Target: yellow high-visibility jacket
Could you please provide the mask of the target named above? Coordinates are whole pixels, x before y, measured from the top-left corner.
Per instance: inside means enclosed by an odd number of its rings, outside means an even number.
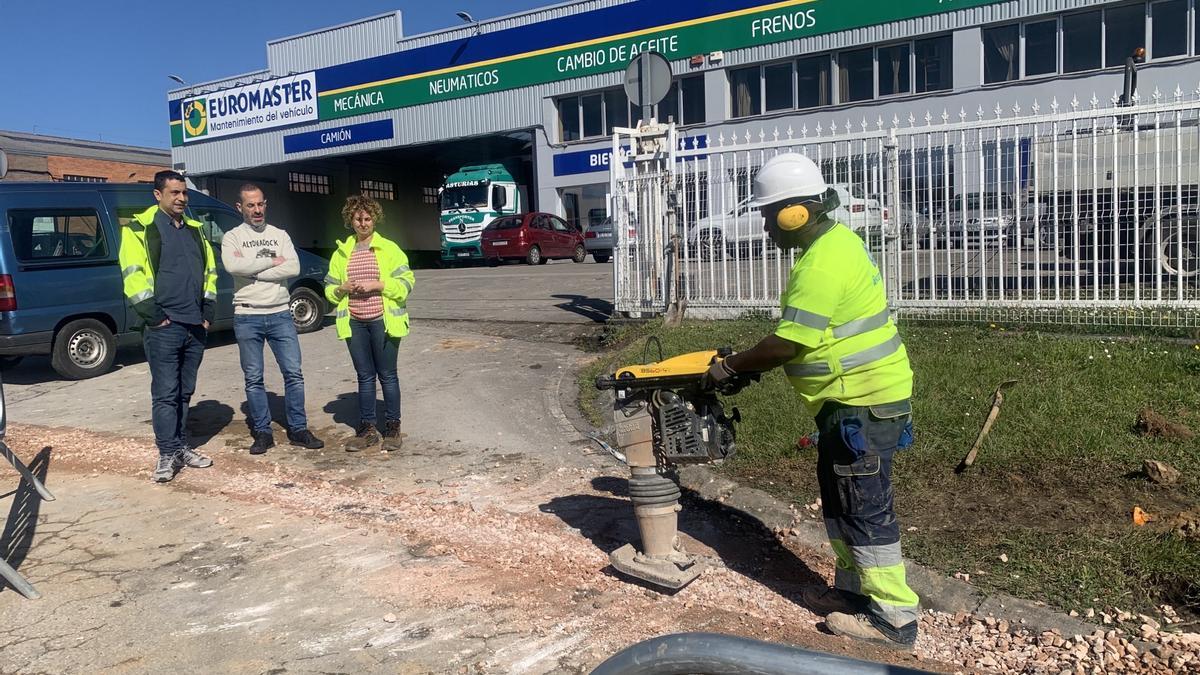
[[[381,294],[384,308],[383,317],[386,333],[392,337],[401,338],[409,334],[409,318],[406,306],[407,299],[415,284],[415,276],[410,268],[407,256],[399,246],[376,231],[372,236],[370,247],[376,258],[381,280],[384,286]],[[326,298],[336,307],[335,323],[338,337],[343,340],[351,337],[349,302],[349,296],[339,294],[337,290],[347,279],[347,268],[356,243],[356,236],[352,236],[341,242],[331,258],[327,275],[324,281]]]
[[[122,228],[119,253],[119,263],[122,269],[124,294],[130,304],[146,326],[158,326],[167,316],[156,302],[154,294],[154,271],[160,259],[161,249],[161,237],[154,220],[159,210],[159,206],[154,206],[134,215],[132,220]],[[196,264],[203,264],[203,296],[200,300],[202,317],[211,324],[215,318],[217,291],[217,275],[214,255],[209,243],[202,234],[202,223],[185,217],[185,223],[200,241],[204,259]]]

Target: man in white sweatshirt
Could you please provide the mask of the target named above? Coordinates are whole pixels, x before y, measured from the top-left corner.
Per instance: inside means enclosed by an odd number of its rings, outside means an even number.
[[[269,406],[263,382],[263,341],[270,346],[284,378],[287,436],[292,445],[315,449],[325,447],[307,428],[300,346],[290,309],[290,295],[286,282],[300,273],[299,260],[289,235],[283,230],[268,224],[265,217],[267,204],[263,191],[252,183],[240,187],[237,206],[244,223],[224,234],[222,241],[222,263],[234,280],[235,335],[239,346],[253,443],[248,452],[261,455],[274,445]]]

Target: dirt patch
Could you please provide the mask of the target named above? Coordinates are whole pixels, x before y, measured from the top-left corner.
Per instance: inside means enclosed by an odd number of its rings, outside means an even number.
[[[1200,541],[1200,513],[1194,512],[1184,512],[1172,519],[1169,523],[1172,534],[1181,538],[1196,541]]]
[[[1173,421],[1151,409],[1147,408],[1139,412],[1135,427],[1136,432],[1145,435],[1175,441],[1186,441],[1191,440],[1196,436],[1195,432],[1185,425]]]
[[[1194,503],[1179,487],[1150,484],[1142,472],[1129,472],[1117,467],[1098,473],[1082,474],[1066,466],[1055,472],[1025,474],[1008,471],[985,470],[953,478],[907,476],[911,488],[896,491],[898,515],[904,527],[914,526],[922,530],[955,529],[1010,530],[1021,529],[1042,532],[1077,531],[1081,529],[1126,530],[1131,526],[1130,513],[1135,504],[1152,513],[1179,513],[1196,507]],[[762,487],[786,499],[807,495],[806,503],[819,496],[815,467],[815,452],[808,455],[780,459],[775,466],[781,469],[767,476],[752,466],[733,464],[726,470],[740,481]]]
[[[451,330],[462,330],[469,324],[469,332],[479,335],[532,342],[571,345],[581,347],[602,344],[606,329],[603,324],[545,323],[514,321],[455,321],[443,319],[424,320],[422,324],[441,325]]]
[[[447,338],[439,341],[437,348],[446,351],[472,351],[484,348],[488,345],[480,341],[457,338]]]

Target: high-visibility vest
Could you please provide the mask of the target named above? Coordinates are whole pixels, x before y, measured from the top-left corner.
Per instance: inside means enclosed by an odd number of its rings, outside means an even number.
[[[803,253],[791,270],[787,288],[781,298],[782,318],[775,335],[802,345],[799,357],[784,366],[788,379],[810,413],[815,416],[826,402],[833,401],[856,406],[869,406],[906,400],[911,397],[913,377],[905,347],[890,315],[880,272],[862,239],[840,222],[818,237]]]
[[[408,258],[399,246],[384,237],[376,231],[372,236],[370,247],[376,258],[381,280],[385,284],[382,291],[384,327],[390,337],[402,338],[409,333],[409,318],[406,306],[407,298],[415,284],[415,277],[409,266]],[[326,298],[336,307],[335,323],[338,337],[343,340],[351,337],[349,302],[349,296],[337,294],[337,288],[346,281],[349,261],[357,241],[356,236],[352,235],[340,243],[331,258],[327,275],[324,281]]]
[[[132,220],[122,228],[119,253],[119,263],[122,269],[124,295],[143,321],[159,323],[165,316],[155,304],[154,291],[154,266],[158,258],[158,252],[151,252],[149,233],[155,227],[154,220],[159,210],[159,206],[154,206],[133,216]],[[193,229],[201,244],[204,255],[204,268],[202,310],[205,319],[212,322],[217,295],[217,275],[214,255],[211,246],[202,233],[203,223],[184,217],[184,224]]]

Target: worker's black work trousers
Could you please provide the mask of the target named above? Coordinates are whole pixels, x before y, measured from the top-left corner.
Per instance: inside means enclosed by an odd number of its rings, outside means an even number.
[[[918,613],[918,596],[907,586],[901,553],[899,525],[895,515],[890,475],[894,453],[912,415],[908,400],[889,404],[861,407],[828,402],[816,417],[819,432],[818,453],[818,473],[824,518],[831,545],[837,557],[835,588],[866,598],[872,624],[898,642],[911,642],[916,636]]]

